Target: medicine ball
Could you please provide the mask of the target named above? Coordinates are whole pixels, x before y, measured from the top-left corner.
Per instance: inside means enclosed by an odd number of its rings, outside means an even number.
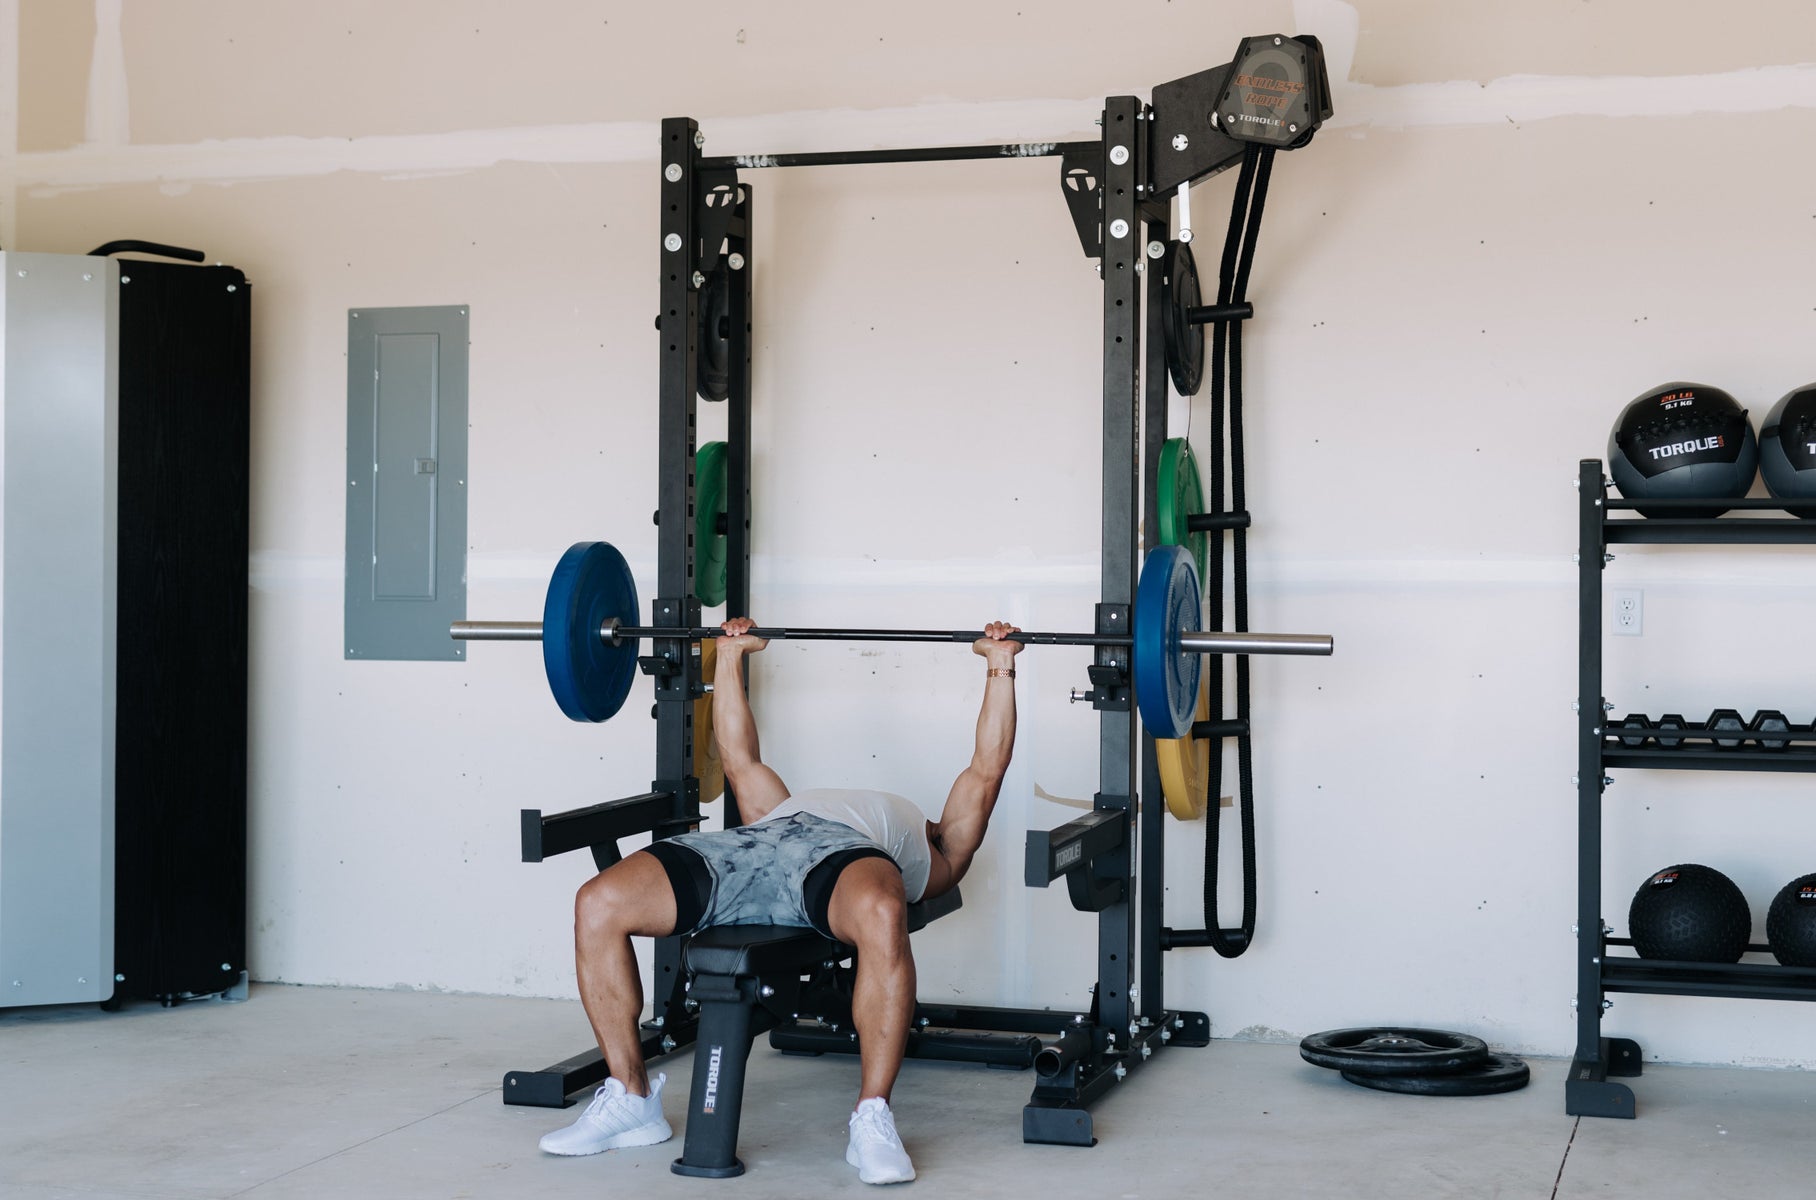
[[[1608,455],[1612,477],[1622,496],[1629,499],[1742,499],[1751,487],[1757,467],[1758,446],[1746,411],[1726,391],[1706,385],[1674,382],[1649,391],[1627,404],[1609,436]],[[1670,512],[1641,507],[1637,509],[1643,516],[1720,516],[1728,506]]]
[[[1759,456],[1761,473],[1771,495],[1780,498],[1816,497],[1816,383],[1791,391],[1777,401],[1762,424],[1759,439]],[[1816,513],[1802,512],[1798,516],[1811,517]]]
[[[1816,874],[1808,874],[1795,879],[1779,891],[1770,905],[1767,921],[1767,940],[1777,961],[1784,965],[1816,968]]]
[[[1644,958],[1699,962],[1738,962],[1750,941],[1752,923],[1750,910],[1740,889],[1723,873],[1700,864],[1679,864],[1655,873],[1639,888],[1629,909],[1629,930],[1637,951]]]

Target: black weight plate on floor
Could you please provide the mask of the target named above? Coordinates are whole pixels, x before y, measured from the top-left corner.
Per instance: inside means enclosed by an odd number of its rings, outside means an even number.
[[[725,401],[729,393],[729,278],[725,267],[714,270],[702,286],[697,300],[699,328],[697,363],[697,390],[701,398],[708,401]]]
[[[1426,1075],[1461,1070],[1489,1057],[1486,1042],[1471,1035],[1439,1030],[1396,1027],[1371,1027],[1327,1031],[1307,1036],[1300,1044],[1301,1055],[1307,1062],[1330,1069],[1374,1076]]]
[[[1386,1077],[1367,1075],[1352,1071],[1342,1071],[1343,1078],[1354,1084],[1374,1089],[1404,1094],[1439,1096],[1470,1096],[1510,1092],[1525,1087],[1531,1077],[1526,1062],[1511,1056],[1490,1053],[1487,1059],[1457,1071],[1442,1074]]]
[[[1174,387],[1182,396],[1193,397],[1201,387],[1205,356],[1205,334],[1203,325],[1192,323],[1187,316],[1188,310],[1202,305],[1194,258],[1189,245],[1175,241],[1169,243],[1161,262],[1163,273],[1162,310],[1167,363]]]

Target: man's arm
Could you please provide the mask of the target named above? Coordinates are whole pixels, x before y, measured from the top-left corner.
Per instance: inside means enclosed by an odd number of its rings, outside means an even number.
[[[1019,630],[999,621],[986,626],[986,636],[974,644],[974,651],[987,659],[986,687],[977,725],[976,742],[972,760],[953,785],[939,821],[930,825],[929,840],[933,861],[925,896],[936,896],[954,887],[968,870],[982,842],[1012,755],[1016,724],[1014,685],[1014,658],[1023,647],[1010,636]]]
[[[774,771],[761,762],[757,729],[745,690],[744,656],[762,650],[767,643],[746,633],[754,624],[750,618],[736,618],[723,624],[725,635],[717,640],[713,703],[713,724],[726,779],[735,796],[741,817],[747,824],[761,819],[789,797],[788,789]]]

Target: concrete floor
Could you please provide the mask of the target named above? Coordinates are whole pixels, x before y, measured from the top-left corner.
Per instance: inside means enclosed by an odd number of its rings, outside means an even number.
[[[740,1151],[749,1173],[728,1182],[677,1178],[667,1167],[679,1151],[692,1056],[671,1058],[666,1108],[678,1136],[666,1145],[570,1160],[541,1155],[536,1139],[577,1112],[502,1106],[498,1088],[505,1069],[537,1069],[585,1048],[584,1020],[575,1002],[259,985],[246,1004],[205,1001],[169,1010],[143,1004],[109,1016],[90,1006],[0,1011],[0,1195],[8,1200],[378,1198],[806,1197],[871,1194],[843,1162],[844,1126],[856,1083],[856,1060],[784,1058],[760,1042],[753,1054]],[[1533,1084],[1509,1095],[1462,1099],[1407,1097],[1368,1091],[1300,1061],[1294,1046],[1220,1041],[1208,1048],[1169,1050],[1094,1109],[1100,1145],[1090,1149],[1023,1145],[1019,1125],[1032,1074],[951,1064],[909,1063],[895,1095],[898,1120],[927,1194],[961,1196],[1304,1198],[1522,1197],[1769,1198],[1805,1195],[1816,1159],[1808,1140],[1816,1082],[1802,1072],[1650,1066],[1636,1085],[1641,1116],[1631,1121],[1568,1118],[1563,1111],[1563,1061],[1532,1060]]]

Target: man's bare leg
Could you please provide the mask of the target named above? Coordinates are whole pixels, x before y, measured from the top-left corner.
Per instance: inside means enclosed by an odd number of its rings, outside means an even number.
[[[861,1079],[859,1101],[878,1096],[887,1102],[902,1063],[916,1000],[916,975],[909,945],[901,871],[888,859],[871,857],[858,860],[841,871],[828,908],[828,924],[835,937],[858,950],[852,1012],[860,1042]]]
[[[900,871],[891,860],[872,857],[853,862],[841,872],[828,907],[828,926],[837,938],[858,950],[852,1009],[860,1043],[861,1078],[859,1100],[849,1120],[846,1162],[857,1168],[861,1182],[883,1185],[914,1180],[915,1170],[896,1130],[888,1099],[904,1058],[906,1039],[915,1004],[915,971],[908,940],[903,884]]]
[[[632,936],[666,936],[673,932],[677,913],[674,894],[662,864],[652,855],[639,851],[595,876],[578,890],[575,909],[575,950],[580,997],[610,1073],[634,1096],[648,1096],[649,1083],[640,1043],[639,1026],[644,1000],[639,971],[630,940]]]

